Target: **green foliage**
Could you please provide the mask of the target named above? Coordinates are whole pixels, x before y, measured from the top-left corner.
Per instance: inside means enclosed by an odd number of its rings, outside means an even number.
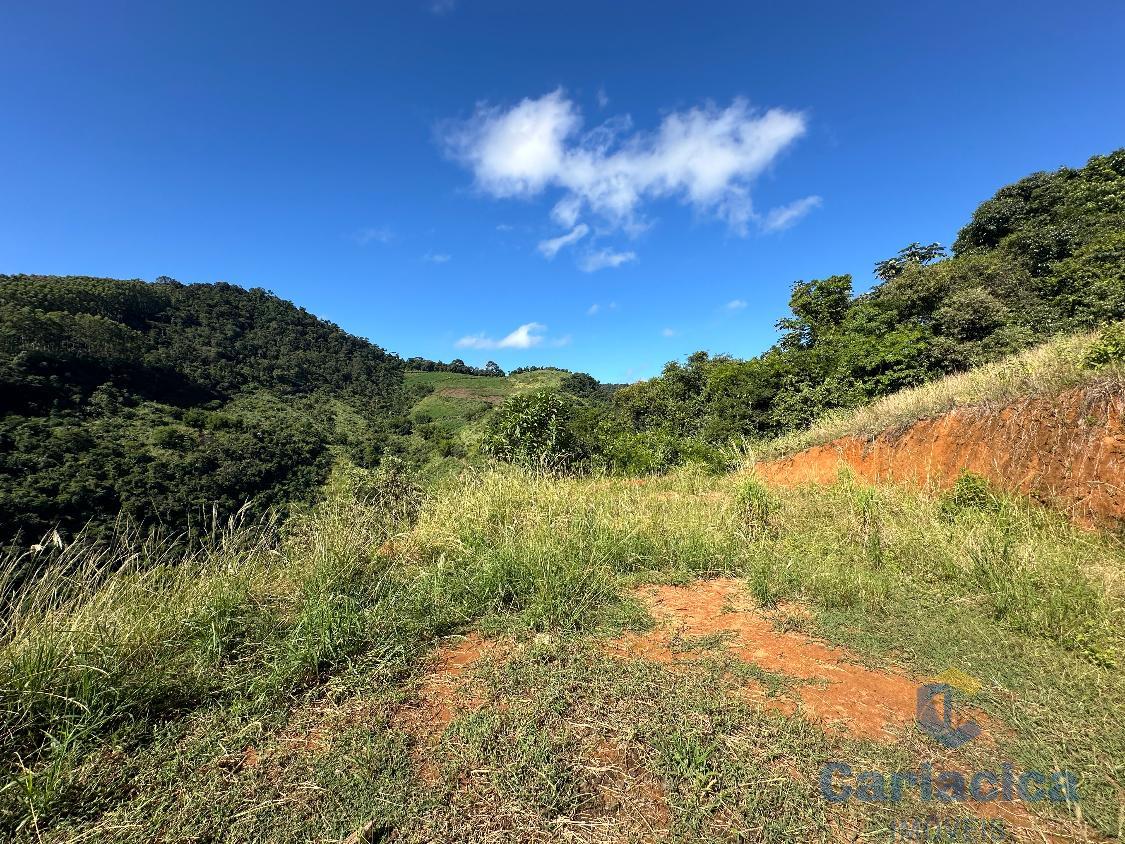
[[[402,361],[260,289],[246,290],[229,284],[183,285],[168,279],[155,283],[79,277],[0,276],[0,535],[0,545],[20,535],[29,543],[56,526],[69,533],[92,521],[94,532],[107,531],[119,514],[140,523],[196,524],[214,511],[231,514],[248,503],[257,508],[280,507],[315,496],[337,451],[364,465],[375,465],[403,425]],[[332,404],[351,406],[348,425],[341,427],[333,417]]]
[[[617,427],[616,443],[636,445],[654,437],[701,441],[715,445],[739,439],[769,439],[802,430],[833,412],[856,408],[893,393],[995,361],[1059,334],[1076,332],[1125,317],[1125,149],[1094,159],[1081,169],[1036,174],[1004,189],[981,205],[954,245],[954,256],[946,259],[941,244],[911,244],[875,268],[879,282],[870,291],[854,297],[849,275],[794,283],[789,304],[792,315],[776,323],[782,335],[775,346],[757,358],[744,361],[697,351],[683,363],[668,363],[659,377],[616,390],[606,428]],[[618,457],[613,463],[664,465],[658,459],[623,461]]]
[[[573,402],[552,391],[537,391],[531,393],[512,396],[492,416],[482,448],[485,453],[506,462],[527,466],[554,470],[578,466],[586,456],[574,430],[575,407]]]
[[[1064,310],[1065,317],[1077,325],[1084,327],[1091,327],[1104,322],[1125,319],[1125,230],[1108,233],[1084,245],[1071,256],[1057,265],[1049,282],[1051,292],[1058,298]]]
[[[993,513],[1001,509],[1002,499],[991,486],[985,478],[967,470],[963,470],[951,488],[943,492],[939,499],[939,511],[948,518],[953,518],[964,512]]]
[[[1125,324],[1120,322],[1108,326],[1103,330],[1087,351],[1083,360],[1083,365],[1090,368],[1098,368],[1113,364],[1125,364]]]
[[[896,257],[884,260],[875,265],[875,275],[882,280],[887,281],[900,275],[909,267],[913,265],[924,265],[945,256],[945,248],[940,244],[935,242],[925,245],[915,242],[900,250]]]

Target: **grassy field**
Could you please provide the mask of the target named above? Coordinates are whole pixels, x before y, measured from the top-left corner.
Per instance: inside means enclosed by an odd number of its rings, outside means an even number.
[[[428,417],[436,421],[448,422],[452,429],[463,427],[478,418],[492,406],[513,395],[538,389],[557,388],[565,373],[559,370],[536,370],[503,377],[485,377],[443,372],[429,372],[409,371],[405,375],[407,384],[422,384],[433,388],[433,392],[421,399],[412,409],[412,415]]]
[[[1021,769],[1070,770],[1079,776],[1080,804],[1031,804],[1029,817],[1063,841],[1094,834],[1121,837],[1125,808],[1124,550],[1119,537],[1077,529],[1055,514],[977,488],[943,495],[862,485],[846,477],[822,488],[769,489],[745,472],[717,478],[688,470],[649,480],[555,478],[492,470],[451,480],[424,499],[403,478],[340,470],[323,505],[285,525],[218,525],[210,543],[185,557],[161,542],[124,537],[115,549],[69,548],[60,564],[27,583],[29,558],[7,560],[0,642],[0,730],[6,774],[0,794],[0,830],[17,841],[338,841],[359,830],[370,841],[612,840],[787,841],[878,839],[901,817],[934,814],[933,805],[828,804],[817,790],[817,771],[830,758],[888,771],[941,759],[968,769],[1010,760]],[[665,632],[673,663],[615,646],[667,628],[640,590],[646,584],[699,584],[728,577],[752,617],[807,649],[821,641],[845,648],[861,670],[892,678],[970,677],[960,704],[982,713],[989,738],[951,756],[909,725],[887,742],[829,729],[800,703],[830,680],[802,678],[796,664],[765,670],[740,656],[730,635]],[[453,686],[440,670],[442,655],[466,642],[491,643]],[[939,805],[940,817],[968,816],[968,806]],[[425,704],[435,688],[447,688],[445,705]]]
[[[1036,396],[1051,396],[1074,387],[1093,388],[1099,384],[1119,386],[1125,383],[1125,366],[1119,363],[1095,368],[1085,364],[1086,355],[1099,337],[1098,332],[1058,337],[1026,351],[957,375],[948,377],[914,388],[900,391],[861,407],[828,415],[807,429],[755,445],[752,450],[756,459],[770,459],[783,456],[845,436],[874,436],[885,430],[903,427],[921,419],[940,415],[959,407],[1009,403]]]
[[[434,425],[436,435],[450,437],[470,454],[475,453],[491,410],[510,396],[540,389],[556,389],[566,374],[560,370],[535,370],[503,377],[486,377],[443,372],[408,371],[405,376],[407,385],[423,385],[433,389],[411,407],[410,416],[417,423]],[[441,478],[456,474],[465,465],[465,461],[434,454],[424,469],[424,474],[430,478]]]

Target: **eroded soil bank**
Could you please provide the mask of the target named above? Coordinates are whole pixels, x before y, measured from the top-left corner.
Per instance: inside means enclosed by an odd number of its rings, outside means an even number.
[[[1002,488],[1027,495],[1061,509],[1083,524],[1119,524],[1125,521],[1125,389],[1119,383],[1072,390],[1053,397],[1036,397],[1002,407],[986,406],[956,409],[938,417],[920,420],[904,428],[885,431],[874,437],[848,436],[803,451],[786,458],[758,463],[755,469],[766,481],[790,485],[808,482],[820,483],[833,481],[842,465],[871,483],[891,481],[949,486],[964,469],[980,475]]]

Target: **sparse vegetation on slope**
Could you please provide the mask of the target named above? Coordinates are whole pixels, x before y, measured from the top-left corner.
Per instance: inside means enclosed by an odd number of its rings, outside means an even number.
[[[826,414],[807,428],[755,445],[752,450],[757,459],[770,459],[846,436],[873,436],[887,430],[904,427],[918,420],[939,415],[959,407],[999,405],[1026,398],[1057,395],[1070,388],[1125,383],[1125,355],[1112,344],[1125,324],[1116,323],[1099,332],[1062,336],[1023,352],[960,374],[946,377],[921,386],[900,391],[858,408]]]

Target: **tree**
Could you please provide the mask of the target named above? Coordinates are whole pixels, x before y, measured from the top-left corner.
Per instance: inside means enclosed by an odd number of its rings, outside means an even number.
[[[877,263],[874,272],[876,276],[884,281],[888,281],[898,276],[908,267],[912,265],[923,266],[945,256],[945,247],[936,242],[924,245],[914,242],[900,250],[897,256]]]
[[[505,373],[501,367],[495,362],[490,360],[485,364],[484,371],[484,375],[492,377],[503,377]]]
[[[839,275],[820,280],[794,282],[789,304],[794,317],[780,319],[775,326],[786,333],[779,343],[784,348],[807,348],[815,344],[819,338],[842,322],[852,302],[852,280],[850,275]]]
[[[562,379],[559,389],[564,392],[589,401],[595,401],[604,397],[599,382],[587,373],[577,372],[568,375]]]

